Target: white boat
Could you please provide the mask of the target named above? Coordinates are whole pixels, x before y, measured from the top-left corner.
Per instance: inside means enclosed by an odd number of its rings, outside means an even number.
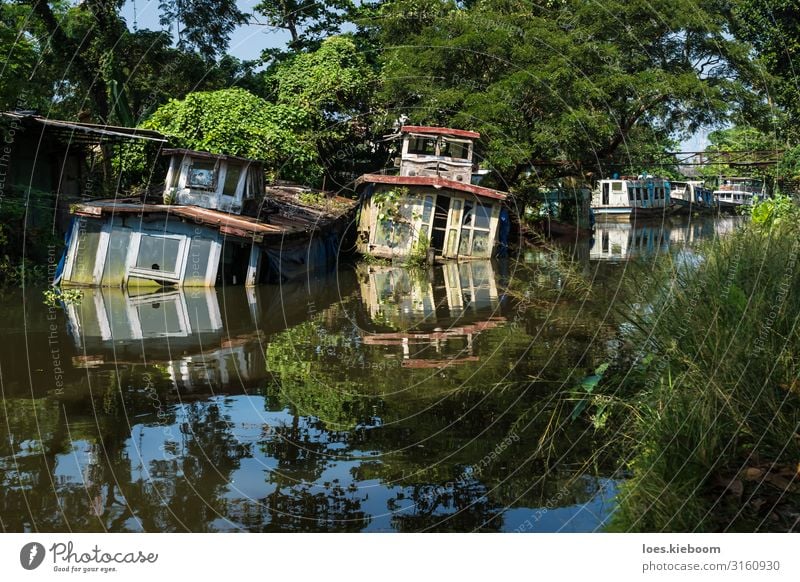
[[[712,209],[715,205],[713,191],[705,186],[703,181],[684,181],[686,182],[673,181],[671,184],[671,196],[676,205],[693,210]]]
[[[764,184],[762,180],[746,177],[726,177],[724,176],[720,178],[720,185],[713,193],[714,198],[721,209],[734,209],[746,205],[752,205],[754,199],[764,196]]]
[[[600,180],[597,188],[592,197],[592,208],[598,222],[605,220],[629,220],[661,216],[670,211],[672,206],[671,193],[671,186],[668,180],[649,176],[629,177],[624,176],[619,178]]]

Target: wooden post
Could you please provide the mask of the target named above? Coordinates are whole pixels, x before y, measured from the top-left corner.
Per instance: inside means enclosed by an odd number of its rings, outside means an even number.
[[[245,284],[245,286],[250,287],[255,286],[258,282],[262,253],[260,247],[253,241],[251,248]]]

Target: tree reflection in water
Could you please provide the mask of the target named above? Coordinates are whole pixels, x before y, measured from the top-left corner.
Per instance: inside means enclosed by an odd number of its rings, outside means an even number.
[[[335,279],[311,282],[308,286],[161,293],[157,296],[131,296],[106,290],[93,292],[61,322],[64,361],[72,361],[63,392],[43,389],[6,395],[0,446],[0,521],[4,531],[423,531],[500,531],[514,528],[506,516],[511,509],[529,514],[545,506],[568,508],[570,516],[599,501],[596,477],[611,477],[611,468],[585,466],[596,444],[582,423],[564,424],[556,437],[552,429],[566,390],[608,356],[604,341],[614,338],[615,328],[583,310],[579,298],[551,294],[561,279],[554,262],[508,273],[508,266],[475,261],[415,271],[372,266],[342,269]],[[509,284],[516,294],[535,293],[540,300],[519,310],[508,294]],[[45,345],[47,326],[42,313],[41,329],[30,329],[29,343]],[[609,504],[585,528],[599,527],[609,512]]]

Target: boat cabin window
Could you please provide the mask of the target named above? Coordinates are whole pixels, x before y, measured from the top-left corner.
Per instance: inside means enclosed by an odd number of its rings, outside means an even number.
[[[443,139],[440,148],[439,156],[449,157],[454,159],[467,160],[469,159],[469,145],[468,143]]]
[[[476,257],[487,257],[491,255],[490,234],[490,222],[492,207],[468,200],[464,202],[464,210],[462,216],[462,226],[458,254],[466,256],[470,255]]]
[[[436,156],[436,137],[430,137],[414,136],[409,140],[408,151],[409,154],[422,155],[427,155]]]
[[[623,186],[621,181],[615,181],[613,182],[612,183],[612,191],[619,192],[621,192],[623,188],[621,187]]]
[[[628,187],[628,199],[629,201],[633,201],[634,199],[634,188],[632,187]]]
[[[141,233],[138,252],[134,266],[131,270],[131,274],[161,275],[169,279],[179,278],[180,274],[185,237],[179,236],[160,235]]]
[[[242,164],[234,163],[228,163],[222,195],[231,196],[235,196],[238,184],[243,168]]]
[[[212,190],[216,190],[217,172],[217,167],[215,162],[206,160],[192,160],[192,164],[189,170],[187,182],[187,187],[197,189]]]

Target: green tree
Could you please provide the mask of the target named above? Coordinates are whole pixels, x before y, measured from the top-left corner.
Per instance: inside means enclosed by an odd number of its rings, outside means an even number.
[[[161,25],[169,27],[175,26],[178,42],[178,48],[188,51],[196,51],[207,60],[213,60],[222,54],[227,49],[230,36],[237,26],[247,22],[247,15],[239,9],[235,0],[160,0],[159,4]]]
[[[737,76],[739,69],[748,67],[746,46],[730,38],[726,6],[714,3],[700,5],[686,0],[662,0],[646,3],[611,0],[600,5],[574,0],[537,2],[531,1],[480,0],[464,5],[453,1],[392,0],[375,7],[371,17],[360,22],[364,28],[378,28],[374,35],[383,44],[384,84],[383,98],[388,108],[408,114],[413,122],[450,125],[478,129],[483,135],[482,152],[507,183],[513,183],[538,160],[561,161],[564,173],[604,171],[604,162],[627,147],[637,128],[644,128],[659,140],[725,120],[735,107],[752,97]]]
[[[786,142],[775,133],[769,134],[764,132],[753,126],[737,125],[732,127],[714,131],[708,134],[709,144],[704,151],[711,153],[717,153],[715,157],[723,161],[730,158],[733,165],[723,163],[699,167],[700,174],[707,178],[715,178],[722,175],[733,176],[746,175],[760,178],[766,181],[770,192],[783,173],[779,169],[779,164],[763,164],[743,165],[735,161],[742,156],[736,156],[735,152],[767,152],[781,150],[786,147]],[[745,156],[752,159],[760,157],[754,153]],[[724,152],[731,152],[730,156]]]
[[[354,8],[353,0],[329,0],[322,2],[299,0],[264,0],[255,7],[255,11],[264,17],[267,26],[287,31],[292,38],[287,47],[293,52],[317,48],[324,39],[339,32],[342,24]],[[265,57],[281,57],[281,49],[269,49],[263,52]]]
[[[761,117],[772,125],[777,121],[781,130],[797,135],[797,122],[800,117],[800,93],[798,87],[796,64],[800,58],[800,2],[796,0],[734,0],[733,4],[733,32],[737,38],[752,45],[763,73],[761,84],[766,98],[767,109]]]
[[[334,36],[324,40],[316,51],[297,54],[272,67],[266,76],[266,83],[279,104],[301,109],[308,115],[320,158],[330,177],[337,181],[339,174],[354,174],[372,161],[373,151],[366,144],[372,137],[369,115],[378,81],[378,76],[350,37]]]
[[[239,87],[216,91],[191,93],[183,100],[172,100],[157,110],[143,125],[169,135],[174,143],[182,147],[220,154],[241,156],[263,161],[269,177],[291,179],[306,183],[315,182],[321,174],[313,133],[309,132],[310,118],[304,109],[292,105],[270,103]]]

